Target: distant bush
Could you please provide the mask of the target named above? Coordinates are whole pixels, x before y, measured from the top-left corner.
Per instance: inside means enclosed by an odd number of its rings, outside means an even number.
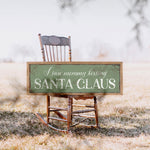
[[[15,61],[11,58],[2,58],[4,59],[0,59],[0,63],[13,63]]]

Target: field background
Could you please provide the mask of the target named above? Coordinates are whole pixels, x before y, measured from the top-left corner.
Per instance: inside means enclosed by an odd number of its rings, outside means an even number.
[[[35,1],[27,0],[22,1],[18,0],[6,0],[4,1],[0,0],[0,39],[1,43],[0,48],[0,150],[51,150],[55,149],[62,150],[129,150],[143,150],[150,149],[150,57],[150,0],[71,0],[48,0],[44,1],[38,0]],[[72,127],[72,134],[68,135],[56,132],[42,125],[35,115],[36,112],[40,112],[46,118],[46,100],[45,96],[30,96],[26,94],[26,80],[27,74],[25,62],[34,61],[43,61],[41,53],[38,35],[40,33],[43,35],[71,36],[72,61],[123,61],[123,95],[119,96],[98,96],[99,119],[100,129],[89,128],[81,126]],[[52,98],[52,103],[58,106],[66,106],[68,100],[62,99]],[[92,120],[86,120],[87,125],[95,122]],[[92,101],[79,101],[79,102],[91,104]],[[78,100],[73,102],[78,103]]]
[[[86,150],[84,149],[114,150],[119,149],[117,150],[150,149],[150,105],[149,101],[150,93],[150,63],[123,63],[123,96],[110,96],[98,97],[99,123],[101,128],[99,129],[90,128],[79,126],[72,128],[72,134],[69,135],[56,132],[42,125],[36,117],[34,113],[39,112],[46,116],[46,100],[45,96],[30,96],[26,94],[26,63],[0,63],[0,71],[1,69],[0,78],[0,149],[14,149],[18,150],[27,149],[62,149],[66,150],[81,149]],[[61,106],[67,103],[67,99],[59,99],[53,98],[51,103]],[[90,100],[85,102],[91,104]]]

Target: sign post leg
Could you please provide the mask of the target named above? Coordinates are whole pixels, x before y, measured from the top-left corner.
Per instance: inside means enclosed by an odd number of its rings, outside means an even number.
[[[46,96],[47,100],[47,123],[49,124],[50,111],[50,96],[48,95]]]
[[[95,95],[94,98],[94,102],[95,114],[96,126],[97,127],[99,127],[98,122],[98,114],[97,103],[97,99]]]
[[[68,133],[70,130],[71,118],[72,114],[71,110],[72,112],[72,98],[70,96],[68,100],[68,105],[67,118],[67,129]]]

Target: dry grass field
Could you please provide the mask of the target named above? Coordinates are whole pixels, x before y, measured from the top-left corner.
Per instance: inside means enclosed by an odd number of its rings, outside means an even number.
[[[26,64],[4,63],[0,63],[0,149],[5,150],[49,150],[57,149],[60,150],[108,150],[143,150],[150,149],[150,78],[150,63],[123,63],[123,74],[124,94],[121,96],[110,96],[98,97],[99,122],[101,129],[90,128],[78,126],[72,128],[72,134],[69,135],[56,132],[42,125],[33,113],[38,112],[46,116],[46,100],[44,96],[30,96],[26,94]],[[67,101],[64,99],[59,99],[53,98],[51,103],[58,105],[64,105]],[[89,99],[86,103],[92,103]]]

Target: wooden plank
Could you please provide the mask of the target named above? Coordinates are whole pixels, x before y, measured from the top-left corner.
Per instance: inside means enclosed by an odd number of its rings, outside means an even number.
[[[72,120],[71,122],[71,117],[72,113],[71,110],[72,112],[71,108],[72,110],[72,98],[70,96],[68,100],[68,105],[67,118],[67,129],[69,133],[70,129],[70,127]]]
[[[51,109],[58,109],[67,110],[67,108],[56,107],[50,106],[48,107]]]
[[[95,116],[83,115],[77,114],[73,114],[73,116],[76,116],[89,118],[95,118]]]
[[[46,95],[47,103],[47,123],[49,123],[50,109],[49,111],[50,103],[50,96],[48,95]]]
[[[64,46],[64,61],[66,61],[66,46]]]
[[[39,33],[38,35],[39,37],[41,49],[42,53],[42,57],[44,62],[46,61],[45,58],[44,49],[41,38],[41,34]]]
[[[49,52],[51,60],[52,63],[52,54],[50,44],[49,47]]]
[[[73,127],[80,124],[80,123],[85,121],[86,119],[87,121],[87,118],[83,118],[85,119],[81,120],[78,122],[70,126],[71,127]]]
[[[54,117],[49,117],[49,119],[56,120],[58,121],[67,122],[67,120]]]
[[[67,111],[67,108],[63,109],[50,109],[50,112],[61,111]]]
[[[55,55],[54,46],[52,46],[53,54],[53,60],[55,63]]]
[[[72,114],[79,113],[84,113],[88,112],[95,111],[95,109],[88,109],[86,110],[81,110],[73,111]]]
[[[58,56],[58,46],[56,46],[56,51],[57,57],[57,61],[59,61]]]
[[[60,45],[60,51],[61,61],[61,63],[63,58],[62,57],[62,47]]]
[[[98,123],[98,114],[97,103],[97,99],[95,95],[94,98],[94,102],[95,114],[96,126],[98,127],[99,126]]]
[[[71,54],[72,56],[71,51],[71,36],[67,37],[69,38],[70,45],[69,46],[69,61],[71,62],[72,61],[72,57]]]
[[[57,115],[62,119],[67,119],[67,117],[58,111],[53,112]]]
[[[44,119],[39,113],[35,113],[35,114],[38,118],[44,125],[48,126],[48,124]]]
[[[89,128],[101,128],[99,126],[93,125],[88,125],[80,123],[82,124],[79,125]]]
[[[48,46],[44,45],[45,47],[46,54],[47,58],[48,63],[49,61],[49,59],[47,47]]]
[[[88,105],[83,105],[77,104],[73,104],[74,107],[85,107],[94,108],[94,106]]]

